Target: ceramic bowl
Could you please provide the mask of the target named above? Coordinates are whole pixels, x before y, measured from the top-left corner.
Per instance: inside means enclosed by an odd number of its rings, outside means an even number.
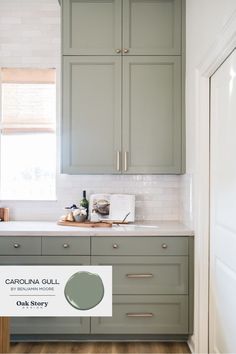
[[[86,218],[86,215],[81,215],[77,214],[79,215],[74,215],[74,218],[76,222],[85,222]]]

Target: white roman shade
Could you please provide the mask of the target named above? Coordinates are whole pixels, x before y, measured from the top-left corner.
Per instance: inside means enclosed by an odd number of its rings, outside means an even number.
[[[56,102],[55,73],[55,69],[1,68],[1,92],[2,90],[1,129],[2,133],[6,134],[30,132],[55,132],[55,106]]]

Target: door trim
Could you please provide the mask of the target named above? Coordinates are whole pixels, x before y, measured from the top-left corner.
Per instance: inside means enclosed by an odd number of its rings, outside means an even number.
[[[209,179],[210,163],[210,157],[209,153],[210,143],[209,135],[210,131],[210,78],[218,68],[231,53],[236,46],[236,10],[222,28],[218,37],[196,69],[195,75],[196,81],[196,95],[195,102],[196,112],[195,153],[197,174],[195,175],[194,188],[194,198],[195,220],[194,224],[196,233],[195,252],[195,287],[195,321],[194,325],[195,331],[194,337],[190,338],[189,343],[195,353],[209,353],[209,337],[208,333],[209,329],[209,275],[206,269],[209,269],[209,243],[210,239],[209,228],[210,221],[209,214],[209,199],[210,183]]]

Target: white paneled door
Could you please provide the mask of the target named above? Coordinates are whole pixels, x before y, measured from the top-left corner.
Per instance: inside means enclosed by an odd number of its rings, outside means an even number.
[[[211,218],[210,223],[210,329],[210,353],[236,353],[236,50],[235,50],[219,68],[211,78],[211,114],[210,157],[211,161],[210,176],[210,214]]]

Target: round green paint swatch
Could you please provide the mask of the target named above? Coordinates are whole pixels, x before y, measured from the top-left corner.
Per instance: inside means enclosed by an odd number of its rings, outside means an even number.
[[[88,310],[94,307],[100,303],[104,296],[104,286],[102,281],[99,275],[94,273],[86,272],[81,272],[74,273],[67,282],[65,288],[64,292],[66,299],[70,305],[77,309],[82,310]]]

